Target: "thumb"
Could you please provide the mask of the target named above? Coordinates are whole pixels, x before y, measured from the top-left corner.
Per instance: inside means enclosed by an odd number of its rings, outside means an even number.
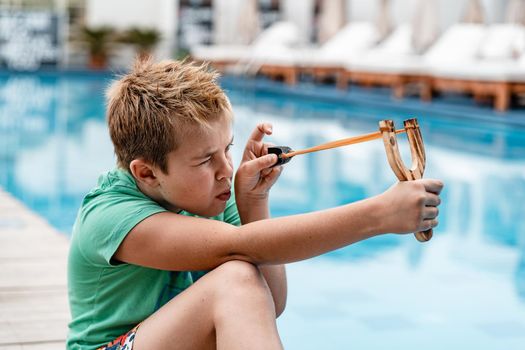
[[[245,163],[244,168],[245,166],[245,171],[250,175],[254,175],[260,172],[265,169],[269,168],[275,164],[277,163],[277,155],[275,154],[268,154],[249,161]]]

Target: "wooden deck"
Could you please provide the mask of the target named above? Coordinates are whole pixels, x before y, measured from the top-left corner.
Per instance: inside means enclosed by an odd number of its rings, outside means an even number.
[[[39,350],[64,349],[67,332],[67,324],[70,318],[67,297],[67,284],[66,271],[68,244],[68,239],[57,232],[42,219],[0,189],[0,350],[28,349]]]

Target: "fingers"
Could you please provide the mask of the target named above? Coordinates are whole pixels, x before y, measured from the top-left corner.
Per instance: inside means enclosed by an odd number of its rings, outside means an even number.
[[[430,219],[424,220],[420,229],[420,231],[425,231],[429,229],[437,227],[439,223],[437,218],[433,218],[435,219]]]
[[[277,161],[277,155],[273,154],[268,154],[252,160],[246,162],[243,166],[248,175],[254,175],[274,165]]]
[[[282,167],[283,166],[275,166],[277,167],[267,168],[266,168],[261,171],[261,175],[262,177],[266,177],[275,172],[276,169],[278,169],[280,174]],[[265,143],[264,146],[262,153],[262,155],[267,155],[268,153],[268,147],[271,147],[275,145],[272,143]]]
[[[268,176],[273,170],[273,168],[265,168],[267,169],[263,169],[261,172],[261,175],[264,177]]]
[[[423,181],[423,184],[427,192],[425,200],[425,207],[422,212],[423,216],[422,226],[421,230],[425,231],[429,229],[434,228],[438,225],[438,220],[439,210],[437,207],[441,204],[441,200],[439,194],[443,188],[443,184],[440,180],[425,179],[429,181]]]
[[[431,225],[435,220],[435,226],[429,226],[429,228],[437,226],[437,218],[439,214],[439,209],[437,208],[441,203],[440,197],[436,194],[427,192],[426,197],[424,203],[425,206],[422,213],[424,221],[430,221],[426,224]]]
[[[418,190],[421,196],[418,204],[419,210],[418,227],[418,231],[424,231],[436,227],[438,223],[439,210],[438,207],[441,203],[441,199],[439,195],[443,188],[443,182],[435,179],[421,179],[414,181],[419,183]],[[419,187],[423,184],[423,188]]]
[[[280,175],[282,171],[282,166],[277,166],[272,168],[271,168],[270,172],[266,175],[265,174],[264,181],[268,184],[266,185],[271,186],[276,182]]]
[[[424,186],[426,191],[431,193],[438,194],[440,193],[444,186],[443,182],[439,180],[433,179],[422,179],[417,181],[420,181]]]
[[[427,207],[423,209],[423,219],[425,220],[429,220],[436,219],[439,214],[439,209],[436,207]]]
[[[249,140],[253,140],[259,142],[263,139],[265,135],[271,135],[273,131],[273,129],[272,124],[268,123],[261,123],[256,126],[256,127],[252,133],[249,138]]]
[[[427,193],[424,203],[427,206],[431,206],[435,207],[440,205],[441,204],[441,200],[439,196],[433,193]]]

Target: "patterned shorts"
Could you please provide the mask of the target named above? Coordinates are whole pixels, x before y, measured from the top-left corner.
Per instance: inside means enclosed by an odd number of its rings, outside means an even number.
[[[138,325],[125,334],[117,338],[113,341],[111,342],[106,345],[99,348],[96,350],[132,350],[136,332],[139,326],[140,325]]]

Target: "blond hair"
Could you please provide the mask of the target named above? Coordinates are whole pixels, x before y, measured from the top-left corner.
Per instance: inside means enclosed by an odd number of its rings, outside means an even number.
[[[107,91],[107,118],[110,134],[119,166],[128,170],[132,160],[142,158],[159,167],[163,172],[167,174],[167,154],[179,147],[185,126],[192,125],[209,126],[209,122],[225,116],[229,117],[231,109],[229,100],[218,84],[218,73],[209,69],[206,65],[196,65],[188,61],[166,61],[155,63],[148,59],[137,60],[131,72],[114,81]]]

